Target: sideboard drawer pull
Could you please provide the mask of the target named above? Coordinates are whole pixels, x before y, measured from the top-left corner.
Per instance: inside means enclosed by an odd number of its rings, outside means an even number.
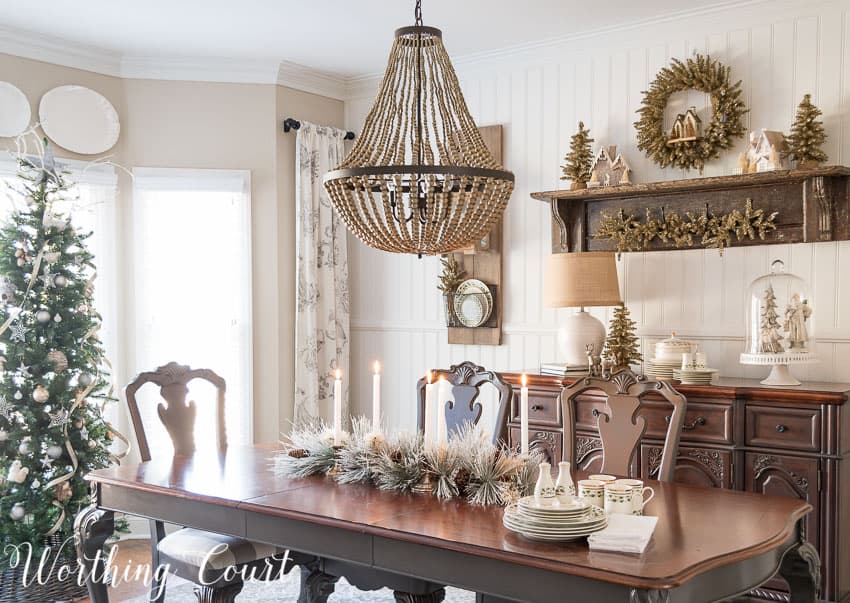
[[[775,429],[776,429],[777,432],[782,433],[786,431],[787,431],[788,428],[783,424],[777,424]]]
[[[531,408],[532,411],[537,412],[541,411],[544,407],[541,405],[532,405]]]
[[[698,426],[704,426],[706,423],[706,419],[700,416],[690,423],[683,424],[682,429],[685,430],[694,430]],[[671,415],[667,415],[665,417],[665,421],[668,425],[671,420]]]

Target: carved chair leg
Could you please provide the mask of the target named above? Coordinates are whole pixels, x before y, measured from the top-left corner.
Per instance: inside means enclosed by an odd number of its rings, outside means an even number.
[[[334,591],[335,585],[339,578],[322,572],[318,561],[310,563],[301,566],[301,584],[299,597],[297,603],[327,603],[329,597]]]
[[[443,588],[428,594],[413,594],[396,591],[394,593],[396,603],[441,603],[445,597],[445,589]]]
[[[78,560],[83,569],[89,595],[92,603],[108,603],[107,576],[108,569],[103,551],[103,547],[108,538],[114,534],[114,515],[112,511],[103,510],[92,504],[79,512],[75,519],[74,529],[76,549]]]
[[[817,551],[809,542],[801,542],[798,546],[788,551],[784,557],[780,567],[779,573],[788,583],[790,587],[790,603],[816,603],[819,599],[821,576],[821,562]]]
[[[243,583],[241,580],[234,583],[218,587],[198,585],[194,589],[194,593],[199,603],[233,603],[243,587]]]

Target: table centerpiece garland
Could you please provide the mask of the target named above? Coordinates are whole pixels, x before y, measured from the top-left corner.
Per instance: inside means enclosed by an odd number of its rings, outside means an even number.
[[[504,446],[494,445],[482,429],[470,425],[464,426],[444,444],[426,444],[421,434],[404,432],[388,438],[365,417],[353,419],[351,431],[340,446],[334,447],[333,430],[323,423],[295,428],[274,460],[276,471],[281,475],[300,478],[325,474],[341,484],[366,483],[387,491],[430,494],[444,500],[460,498],[477,505],[506,505],[532,492],[542,457],[537,453],[521,455]]]

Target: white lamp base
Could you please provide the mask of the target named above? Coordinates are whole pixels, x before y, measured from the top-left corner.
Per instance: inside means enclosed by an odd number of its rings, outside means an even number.
[[[761,384],[775,386],[796,386],[801,385],[801,382],[792,376],[787,364],[774,364],[768,377],[760,382]]]
[[[606,332],[605,327],[602,322],[584,310],[580,310],[568,318],[558,332],[558,344],[561,360],[568,365],[586,365],[588,362],[586,345],[593,344],[593,355],[601,355],[604,344]]]

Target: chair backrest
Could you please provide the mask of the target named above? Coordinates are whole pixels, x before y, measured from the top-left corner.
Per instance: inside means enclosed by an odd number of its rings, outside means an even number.
[[[225,393],[226,387],[224,379],[210,369],[197,369],[171,362],[151,372],[142,372],[124,389],[138,443],[142,462],[151,460],[150,450],[136,396],[138,390],[147,383],[154,383],[160,387],[160,395],[166,404],[159,403],[157,412],[172,441],[175,455],[190,454],[196,450],[194,431],[197,408],[194,401],[186,402],[188,391],[188,383],[194,379],[203,379],[215,386],[217,393],[216,408],[217,440],[218,450],[224,450],[227,446],[227,441],[225,421]]]
[[[483,385],[491,384],[498,394],[496,420],[492,439],[495,444],[507,441],[508,418],[513,388],[497,373],[468,361],[452,366],[447,370],[432,370],[432,379],[436,382],[442,376],[451,386],[451,395],[444,408],[437,411],[445,413],[447,430],[449,434],[455,433],[465,424],[477,425],[481,418],[483,410],[482,402],[478,400]],[[425,417],[425,393],[426,379],[418,380],[417,387],[418,413],[417,424],[420,430],[424,429]]]
[[[564,389],[561,398],[566,431],[564,459],[570,461],[575,458],[576,442],[576,398],[585,392],[602,393],[606,400],[604,410],[594,413],[597,419],[597,427],[602,440],[603,456],[602,472],[629,476],[631,464],[646,427],[646,420],[638,414],[644,396],[651,393],[660,394],[673,408],[668,425],[658,475],[659,481],[672,481],[681,433],[687,405],[686,398],[667,382],[651,380],[628,369],[623,369],[603,377],[587,377],[579,379]]]

